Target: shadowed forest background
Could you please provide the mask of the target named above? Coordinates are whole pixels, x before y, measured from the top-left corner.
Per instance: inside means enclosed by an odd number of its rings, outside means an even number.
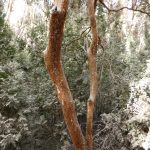
[[[50,2],[46,0],[14,0],[0,0],[0,150],[72,150],[72,144],[64,122],[61,108],[58,102],[55,90],[46,70],[42,52],[46,48],[48,40],[48,17],[51,12]],[[94,150],[150,150],[150,55],[150,0],[122,0],[107,0],[97,4],[96,11],[97,27],[99,36],[101,37],[101,43],[98,47],[97,54],[98,84],[98,89],[94,113]],[[86,49],[91,40],[90,28],[88,23],[85,0],[70,0],[68,14],[66,19],[62,49],[62,61],[67,79],[75,102],[78,119],[84,134],[86,123],[86,102],[89,96],[89,75]],[[19,7],[16,3],[20,3]]]

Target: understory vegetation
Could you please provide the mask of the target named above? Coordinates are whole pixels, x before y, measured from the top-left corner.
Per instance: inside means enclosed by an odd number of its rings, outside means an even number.
[[[97,54],[98,88],[94,114],[94,150],[150,150],[150,55],[150,17],[146,14],[129,10],[125,12],[121,11],[108,11],[103,5],[99,4],[96,11],[97,23],[97,28],[101,39],[101,43],[98,47]],[[49,12],[46,7],[42,8],[44,12],[44,17],[37,13],[34,18],[29,18],[26,15],[18,25],[19,27],[15,31],[7,19],[3,1],[0,1],[0,150],[69,150],[73,149],[70,138],[63,119],[62,111],[57,99],[56,92],[45,68],[43,57],[43,51],[46,47],[48,41],[47,16]],[[73,97],[76,106],[77,116],[84,134],[85,133],[86,115],[86,102],[89,96],[89,75],[86,50],[88,45],[91,40],[90,28],[88,24],[86,12],[86,4],[84,0],[75,2],[70,1],[68,14],[65,26],[64,36],[62,48],[62,61],[64,69]],[[150,4],[146,1],[139,1],[138,8],[144,11],[150,12]],[[36,6],[40,8],[39,1],[29,1],[28,7],[34,7]],[[120,9],[121,5],[119,2],[115,6]],[[126,19],[131,15],[130,20]]]

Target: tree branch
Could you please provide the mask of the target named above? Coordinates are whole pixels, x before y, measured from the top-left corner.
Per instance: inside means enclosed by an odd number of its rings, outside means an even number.
[[[142,10],[133,8],[134,7],[130,8],[125,6],[126,7],[122,7],[118,9],[110,9],[103,1],[99,0],[99,1],[109,12],[113,11],[111,12],[117,12],[121,11],[125,9],[134,11],[139,12],[145,14],[150,17],[150,12],[146,12]]]
[[[75,38],[69,42],[69,43],[65,45],[65,49],[66,48],[70,45],[76,41],[77,41],[84,37],[89,33],[91,29],[91,27],[86,28],[84,31],[83,30],[79,37]],[[87,31],[88,29],[88,31],[85,36],[82,35]]]

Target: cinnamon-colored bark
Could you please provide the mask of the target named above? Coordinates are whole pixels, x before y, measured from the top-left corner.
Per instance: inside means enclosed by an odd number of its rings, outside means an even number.
[[[57,6],[57,10],[54,10],[50,16],[49,35],[48,47],[47,48],[44,52],[44,58],[47,69],[50,76],[55,86],[57,92],[58,98],[62,108],[65,122],[67,126],[70,135],[74,146],[76,150],[92,150],[93,148],[93,135],[92,137],[93,131],[93,117],[94,105],[96,97],[97,85],[97,79],[96,58],[96,53],[98,40],[96,26],[95,10],[96,0],[88,0],[88,13],[90,22],[92,37],[92,41],[90,46],[88,50],[87,51],[89,64],[90,80],[90,95],[87,104],[87,120],[86,137],[85,139],[83,135],[77,119],[74,102],[64,73],[63,70],[61,60],[61,50],[63,37],[63,33],[64,25],[68,7],[68,0],[55,0],[55,5]]]
[[[66,79],[64,74],[60,58],[61,56],[61,49],[63,37],[63,33],[64,25],[65,20],[68,7],[68,0],[63,0],[60,6],[61,6],[60,10],[52,12],[52,13],[50,17],[49,38],[48,46],[44,53],[44,58],[47,69],[51,78],[54,83],[61,106],[63,111],[64,119],[66,124],[73,143],[76,150],[85,150],[85,139],[83,135],[77,119],[74,102],[72,96]]]
[[[98,36],[97,34],[96,23],[95,8],[97,0],[88,0],[87,7],[88,5],[88,13],[91,29],[92,37],[92,41],[90,46],[87,51],[89,64],[90,82],[90,95],[87,104],[87,119],[86,130],[86,134],[87,148],[88,150],[92,150],[93,148],[93,118],[94,106],[96,98],[97,88],[97,71],[96,60],[96,56],[98,41]]]

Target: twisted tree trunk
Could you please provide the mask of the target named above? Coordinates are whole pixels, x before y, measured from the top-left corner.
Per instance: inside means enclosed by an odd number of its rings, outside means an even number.
[[[84,137],[77,119],[74,102],[64,73],[63,70],[60,58],[61,58],[61,49],[63,37],[63,33],[64,25],[68,7],[68,0],[55,0],[53,4],[57,6],[55,8],[52,12],[50,17],[49,30],[49,37],[48,46],[46,50],[44,52],[44,58],[47,69],[50,76],[55,86],[57,92],[58,98],[62,108],[65,122],[67,126],[68,130],[74,146],[76,150],[92,150],[93,141],[92,136],[92,132],[93,112],[96,95],[97,85],[96,61],[97,38],[96,26],[95,11],[95,0],[88,0],[88,13],[90,21],[91,28],[92,34],[92,42],[90,47],[88,50],[88,55],[90,74],[90,95],[87,106],[87,123],[86,138]]]
[[[47,49],[44,52],[44,58],[47,69],[51,78],[54,83],[61,106],[63,111],[64,119],[70,134],[71,138],[76,150],[85,150],[85,140],[78,122],[74,103],[68,84],[64,74],[60,58],[61,54],[61,50],[63,35],[64,24],[66,16],[68,5],[68,0],[64,0],[61,4],[59,10],[54,10],[51,15],[50,17],[49,34],[49,40]]]

